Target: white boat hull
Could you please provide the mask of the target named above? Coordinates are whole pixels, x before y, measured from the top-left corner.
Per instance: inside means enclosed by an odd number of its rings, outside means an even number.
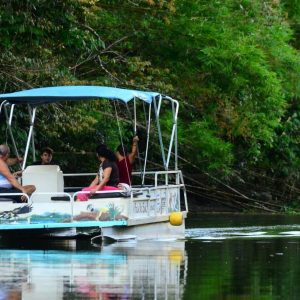
[[[117,241],[131,239],[141,240],[154,239],[166,240],[171,239],[183,239],[185,235],[185,227],[184,222],[179,226],[175,226],[171,225],[169,221],[164,222],[141,224],[132,226],[120,227],[110,227],[102,228],[102,235],[103,237],[112,239]]]
[[[183,213],[183,222],[177,226],[170,225],[169,218],[170,214],[175,211],[180,211],[179,187],[169,187],[165,188],[159,188],[143,190],[135,197],[128,197],[92,199],[82,202],[74,201],[74,197],[70,196],[70,201],[52,201],[50,196],[46,197],[39,197],[38,193],[32,195],[30,203],[23,204],[10,201],[4,202],[0,202],[0,233],[5,233],[15,231],[27,231],[22,233],[53,237],[64,237],[69,238],[84,234],[94,233],[98,231],[101,236],[116,240],[137,239],[135,240],[152,239],[179,239],[184,238],[185,230],[185,226],[184,219],[187,215]]]

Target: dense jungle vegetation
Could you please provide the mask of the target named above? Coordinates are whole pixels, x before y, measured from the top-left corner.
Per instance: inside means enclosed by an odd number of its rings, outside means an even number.
[[[298,0],[107,0],[1,0],[0,7],[0,82],[1,93],[10,92],[35,87],[61,85],[103,85],[156,91],[172,96],[180,101],[179,139],[180,167],[184,173],[190,196],[195,195],[199,204],[205,204],[209,199],[237,210],[260,209],[270,211],[296,210],[300,205],[300,53],[300,4]],[[90,154],[91,162],[87,163],[87,152],[91,152],[100,139],[114,148],[119,141],[114,109],[111,105],[91,102],[78,105],[51,105],[39,112],[36,139],[36,148],[50,145],[56,150],[55,158],[60,160],[65,169],[80,168],[84,171],[92,171],[95,167],[94,154]],[[21,148],[26,137],[25,112],[18,111],[18,129],[14,131]],[[125,142],[129,142],[133,134],[129,123],[122,119],[122,107],[120,115]],[[154,166],[162,163],[156,157],[160,147],[153,141],[151,145],[151,159]],[[1,116],[1,141],[10,143],[3,116]],[[139,128],[141,139],[140,151],[143,151],[144,128],[141,121]],[[162,125],[168,130],[170,125],[166,118]],[[96,107],[101,109],[101,114],[95,112]]]

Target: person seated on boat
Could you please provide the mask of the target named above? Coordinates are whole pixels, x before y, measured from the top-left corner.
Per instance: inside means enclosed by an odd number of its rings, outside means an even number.
[[[22,157],[17,157],[13,158],[9,157],[6,162],[8,166],[12,166],[18,163],[20,163],[24,160],[23,159]]]
[[[131,185],[132,181],[132,168],[135,158],[137,154],[137,147],[139,139],[138,136],[134,136],[133,139],[131,152],[129,154],[126,146],[122,144],[118,146],[115,153],[117,161],[117,165],[119,170],[119,175],[120,183],[125,183],[129,185]]]
[[[13,158],[9,157],[6,162],[6,164],[10,167],[16,165],[17,163],[21,163],[23,160],[23,158],[21,157],[17,157]],[[17,178],[22,176],[22,172],[24,171],[20,170],[15,172],[14,171],[13,176]]]
[[[102,144],[96,148],[96,154],[98,159],[101,163],[97,174],[95,178],[91,183],[89,187],[83,188],[82,191],[90,193],[80,193],[76,196],[78,201],[87,201],[90,195],[94,194],[98,191],[103,191],[118,190],[119,178],[119,173],[118,168],[115,162],[115,156],[113,152],[104,145]]]
[[[41,159],[32,163],[32,165],[56,165],[58,164],[54,161],[52,161],[54,151],[49,147],[46,147],[42,149],[40,159],[41,157]]]
[[[29,197],[35,190],[36,189],[34,185],[30,185],[22,186],[16,179],[9,169],[7,162],[9,160],[10,150],[8,146],[4,144],[1,144],[0,147],[0,193],[22,193],[27,194]],[[9,198],[11,198],[17,201],[26,201],[26,197],[22,196],[13,196]]]

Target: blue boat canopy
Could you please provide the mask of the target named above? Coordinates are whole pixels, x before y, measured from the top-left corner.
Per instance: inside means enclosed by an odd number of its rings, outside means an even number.
[[[57,102],[62,101],[69,101],[86,100],[97,99],[101,98],[113,100],[120,100],[126,103],[135,98],[138,98],[148,103],[152,103],[153,98],[161,94],[154,92],[149,92],[125,89],[111,87],[97,86],[59,86],[53,87],[38,88],[20,91],[12,93],[0,94],[0,99],[6,100],[13,104],[27,104],[38,105]]]

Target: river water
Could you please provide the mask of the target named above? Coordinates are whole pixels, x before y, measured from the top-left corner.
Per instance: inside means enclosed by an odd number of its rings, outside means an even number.
[[[51,299],[251,299],[300,299],[300,216],[213,214],[201,214],[188,216],[185,240],[167,240],[100,244],[87,241],[24,242],[18,240],[8,243],[2,240],[0,244],[0,299],[28,299],[32,300]]]

